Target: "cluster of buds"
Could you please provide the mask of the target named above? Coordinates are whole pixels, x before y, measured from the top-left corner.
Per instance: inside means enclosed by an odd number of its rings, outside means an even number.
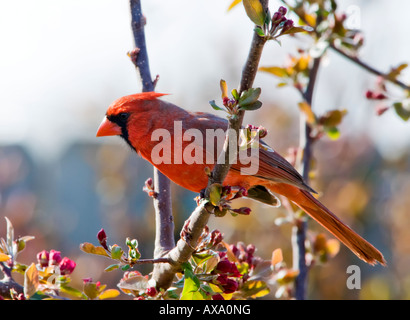
[[[61,252],[59,251],[54,250],[50,250],[50,252],[43,250],[37,254],[37,258],[38,264],[41,268],[45,268],[51,266],[59,267],[59,268],[61,275],[67,275],[71,274],[74,270],[76,266],[76,263],[72,260],[66,257],[62,258],[61,256]]]
[[[294,27],[294,23],[292,19],[287,19],[285,16],[287,12],[287,10],[285,7],[281,6],[272,16],[271,22],[270,35],[273,37],[280,31],[279,35],[283,34],[290,30],[290,29]]]
[[[233,111],[237,105],[237,100],[229,97],[225,96],[222,101],[223,101],[223,105],[227,108],[227,110]]]
[[[390,107],[386,104],[386,100],[389,98],[386,94],[387,92],[385,82],[383,78],[381,77],[377,77],[376,82],[375,89],[373,90],[367,90],[365,93],[365,97],[369,100],[381,102],[376,105],[376,114],[379,116],[386,112]]]
[[[213,230],[211,233],[208,226],[205,226],[203,231],[199,239],[198,240],[198,244],[196,248],[196,253],[210,249],[214,249],[223,241],[223,237],[222,233],[218,230]]]
[[[256,264],[260,261],[260,257],[255,257],[254,254],[256,249],[254,245],[250,244],[246,246],[243,242],[239,242],[235,245],[230,245],[230,248],[232,252],[236,257],[240,263],[245,262],[249,265],[250,269],[254,268]]]
[[[255,131],[257,132],[260,139],[261,139],[267,136],[268,132],[267,129],[261,126],[256,126],[249,124],[248,124],[245,129],[249,132]]]
[[[217,284],[222,288],[223,293],[228,294],[232,293],[238,290],[239,284],[236,278],[240,278],[242,276],[234,262],[229,261],[227,257],[226,252],[219,252],[219,256],[221,260],[219,261],[217,265],[213,271],[214,274],[218,274],[217,278],[213,280],[215,284]],[[223,299],[221,295],[216,295],[212,297],[214,301],[215,300]]]
[[[210,186],[209,198],[210,204],[214,205],[213,214],[218,217],[223,217],[228,211],[234,216],[240,214],[249,215],[251,211],[249,208],[232,209],[230,205],[230,201],[243,197],[245,197],[249,194],[245,188],[241,187],[222,186],[221,184],[216,183]],[[202,195],[194,198],[198,205],[202,199]]]
[[[387,96],[383,93],[375,91],[367,90],[365,96],[366,94],[366,98],[370,100],[382,100],[387,99]]]

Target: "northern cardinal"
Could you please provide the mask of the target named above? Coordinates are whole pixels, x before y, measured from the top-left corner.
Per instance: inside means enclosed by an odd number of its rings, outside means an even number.
[[[176,121],[181,123],[183,132],[192,128],[198,129],[205,138],[207,129],[227,129],[227,120],[211,114],[200,112],[189,112],[171,103],[158,99],[165,94],[150,92],[145,92],[123,97],[117,100],[110,105],[102,122],[97,131],[97,137],[119,135],[128,143],[130,147],[145,159],[150,162],[172,181],[185,188],[198,193],[206,187],[208,182],[208,177],[205,172],[206,167],[212,169],[213,165],[205,162],[188,164],[181,156],[177,162],[173,155],[175,144],[179,143],[174,141],[175,129],[174,125]],[[345,224],[311,194],[313,190],[304,183],[303,179],[293,166],[275,151],[259,148],[259,166],[257,172],[251,175],[241,174],[242,163],[232,164],[230,170],[222,184],[231,186],[242,187],[248,190],[248,197],[273,205],[277,204],[276,198],[271,193],[285,196],[318,222],[349,248],[359,258],[372,265],[378,264],[386,265],[383,255],[373,246]],[[171,163],[159,163],[152,156],[152,152],[160,139],[153,139],[153,132],[157,129],[165,129],[169,134],[171,148],[162,150],[162,156],[166,156],[165,152],[172,152],[169,156]],[[181,153],[192,141],[182,141]],[[201,148],[205,154],[207,141],[203,140],[204,144]],[[219,154],[213,154],[216,160]]]

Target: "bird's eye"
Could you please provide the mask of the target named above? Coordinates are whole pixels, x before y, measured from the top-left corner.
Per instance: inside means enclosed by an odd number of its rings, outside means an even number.
[[[120,112],[119,117],[122,122],[124,122],[128,119],[129,115],[128,113],[121,113]]]

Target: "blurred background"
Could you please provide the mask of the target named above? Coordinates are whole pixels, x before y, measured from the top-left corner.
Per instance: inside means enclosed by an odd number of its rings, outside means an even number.
[[[91,277],[114,288],[123,274],[119,271],[103,272],[111,260],[83,253],[79,248],[81,242],[97,243],[96,234],[103,227],[107,232],[109,245],[116,243],[124,247],[125,237],[138,239],[143,258],[152,258],[154,233],[154,216],[151,199],[142,190],[144,181],[152,175],[152,167],[134,154],[118,137],[95,138],[95,134],[108,106],[119,97],[141,91],[141,83],[136,71],[126,54],[133,46],[128,0],[26,0],[12,1],[0,0],[0,237],[6,237],[5,216],[14,224],[15,235],[32,235],[36,237],[19,257],[21,263],[32,263],[38,251],[55,249],[78,263],[73,275],[73,286],[81,288],[82,278]],[[316,176],[311,185],[323,194],[321,200],[346,222],[383,252],[388,263],[387,268],[367,266],[342,246],[339,254],[325,265],[313,267],[309,276],[309,299],[410,299],[410,196],[410,126],[391,110],[380,116],[376,116],[375,105],[364,97],[365,90],[373,87],[376,78],[333,52],[329,52],[320,69],[313,105],[319,114],[332,109],[343,108],[349,111],[340,128],[341,136],[336,142],[323,137],[315,146]],[[248,53],[253,27],[240,5],[227,13],[230,0],[167,1],[151,0],[142,2],[147,21],[145,31],[152,75],[160,75],[156,91],[172,94],[165,99],[190,110],[214,112],[207,101],[220,98],[219,79],[225,79],[231,89],[238,85],[243,64]],[[366,39],[359,57],[383,72],[410,60],[409,24],[407,19],[410,3],[404,0],[384,1],[339,0],[339,10],[358,9],[358,21]],[[245,204],[254,210],[250,216],[211,218],[210,228],[221,230],[230,244],[240,240],[255,245],[259,256],[269,260],[274,249],[283,248],[285,262],[291,267],[290,225],[275,225],[276,218],[286,215],[284,209],[272,209],[242,200],[238,207]],[[254,85],[262,88],[263,108],[246,116],[244,124],[262,125],[270,130],[266,140],[276,151],[286,155],[289,148],[298,145],[299,125],[297,103],[301,99],[293,88],[277,88],[278,79],[259,72]],[[307,47],[308,43],[301,37],[285,37],[281,46],[268,42],[260,64],[283,66],[289,54],[295,54],[298,47]],[[173,184],[173,205],[177,238],[183,223],[195,206],[194,194]],[[361,272],[361,290],[348,290],[346,268],[352,264],[359,265]],[[311,232],[325,232],[314,220],[309,225]],[[405,70],[400,80],[410,84],[410,73]],[[275,11],[281,2],[270,0],[271,11]],[[144,275],[151,271],[150,267],[137,267]]]

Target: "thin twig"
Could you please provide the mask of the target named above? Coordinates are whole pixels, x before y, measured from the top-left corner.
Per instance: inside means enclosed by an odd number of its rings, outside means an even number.
[[[410,86],[394,78],[389,77],[388,74],[382,72],[376,69],[364,62],[358,58],[350,55],[338,48],[332,43],[331,44],[330,42],[329,47],[349,60],[363,68],[369,72],[375,75],[379,76],[388,81],[406,90],[410,91]]]
[[[295,299],[300,300],[304,300],[306,297],[306,289],[308,273],[308,267],[306,264],[306,249],[305,245],[306,239],[307,223],[307,219],[298,219],[293,228],[292,236],[293,258],[293,267],[300,272],[296,278],[294,291]],[[309,174],[312,156],[312,145],[313,141],[311,137],[311,128],[304,117],[301,117],[301,124],[300,147],[302,151],[302,157],[300,165],[300,170],[305,183],[309,183]],[[303,93],[304,100],[312,107],[312,102],[314,89],[320,64],[321,58],[319,57],[313,60],[313,64],[310,70],[309,77],[309,81],[305,91]]]
[[[174,225],[172,211],[172,206],[170,190],[170,180],[154,167],[154,188],[157,195],[153,200],[155,210],[156,228],[155,241],[154,258],[159,258],[175,246],[174,233]],[[144,27],[146,22],[145,18],[142,13],[141,5],[141,1],[137,0],[130,0],[131,22],[136,49],[129,53],[132,61],[138,70],[142,80],[142,92],[154,91],[158,76],[152,81],[145,39]]]
[[[148,264],[165,263],[169,263],[169,259],[167,258],[155,258],[153,259],[140,259],[135,262],[135,264]]]

